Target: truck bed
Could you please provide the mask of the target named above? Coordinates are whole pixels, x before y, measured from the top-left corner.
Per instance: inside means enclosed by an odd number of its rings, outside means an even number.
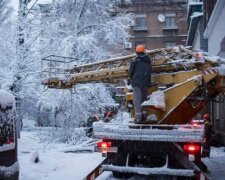
[[[93,136],[96,138],[106,139],[123,140],[130,140],[147,141],[170,142],[197,142],[202,143],[203,139],[204,131],[202,126],[182,125],[156,125],[138,124],[128,123],[124,124],[116,123],[106,123],[98,122],[93,124],[93,132],[94,132]]]

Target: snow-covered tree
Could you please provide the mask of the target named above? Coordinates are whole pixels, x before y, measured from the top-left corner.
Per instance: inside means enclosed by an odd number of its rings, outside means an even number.
[[[49,4],[40,5],[42,13],[41,22],[42,31],[41,36],[41,46],[40,51],[43,56],[51,55],[51,54],[67,56],[71,56],[78,60],[76,64],[86,63],[96,61],[124,51],[124,45],[127,41],[129,36],[128,32],[129,24],[132,22],[131,15],[124,13],[115,13],[115,6],[122,1],[98,0],[83,0],[79,1],[67,0],[59,0]],[[49,90],[40,95],[39,104],[40,111],[52,111],[54,121],[60,119],[62,127],[66,127],[67,133],[69,128],[77,127],[81,121],[85,121],[93,112],[97,112],[104,108],[104,105],[108,103],[113,103],[113,100],[109,92],[104,85],[97,85],[99,86],[91,84],[82,86],[83,91],[76,90],[76,94],[70,95],[70,91],[61,92],[57,90]],[[42,98],[46,96],[55,101],[54,102]],[[47,124],[53,124],[48,120]],[[47,119],[40,116],[40,119]]]
[[[122,1],[116,0],[82,0],[78,1],[70,0],[53,0],[46,4],[39,0],[19,0],[19,5],[18,20],[13,25],[4,26],[4,34],[11,33],[11,38],[8,38],[8,44],[3,46],[9,51],[4,51],[5,55],[5,60],[9,60],[9,63],[5,63],[6,70],[0,76],[8,74],[7,86],[22,100],[21,115],[37,120],[39,125],[61,127],[64,141],[68,137],[73,134],[74,127],[78,127],[81,122],[85,122],[92,113],[101,111],[107,103],[112,104],[114,101],[109,90],[102,84],[97,84],[79,85],[75,87],[75,91],[68,91],[52,90],[42,91],[45,89],[41,85],[41,59],[46,56],[51,54],[58,55],[71,56],[76,59],[76,64],[87,63],[103,59],[124,51],[124,43],[129,39],[128,30],[131,19],[131,15],[124,13],[114,13],[115,7]]]
[[[12,72],[10,71],[10,67],[9,65],[15,60],[16,56],[16,40],[15,42],[16,34],[15,27],[12,22],[11,19],[12,10],[9,5],[10,2],[7,0],[0,0],[0,35],[1,33],[0,40],[0,68],[0,87],[6,89],[11,82]]]
[[[7,0],[0,0],[0,26],[1,28],[3,24],[10,18],[12,11],[13,10],[9,7],[9,3],[11,3]]]
[[[78,1],[68,0],[59,0],[52,4],[47,16],[48,23],[44,23],[45,20],[43,16],[43,37],[42,41],[43,43],[42,54],[46,55],[53,54],[76,57],[80,63],[85,63],[98,60],[109,57],[111,54],[120,53],[124,51],[124,45],[127,41],[129,37],[128,29],[131,22],[131,15],[123,13],[114,13],[115,5],[121,1],[115,0],[82,0]],[[51,18],[52,22],[50,25],[49,18]]]

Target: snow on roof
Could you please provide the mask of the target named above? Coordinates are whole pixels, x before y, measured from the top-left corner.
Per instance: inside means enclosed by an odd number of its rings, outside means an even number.
[[[0,89],[0,107],[2,108],[6,108],[8,106],[13,106],[14,108],[15,104],[15,97],[11,94],[4,90]]]

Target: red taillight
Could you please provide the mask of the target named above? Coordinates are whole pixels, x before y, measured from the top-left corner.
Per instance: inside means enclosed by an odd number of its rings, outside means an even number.
[[[97,147],[103,147],[101,148],[111,147],[111,142],[97,142]]]
[[[7,139],[6,142],[6,144],[9,144],[14,143],[13,139]]]
[[[95,149],[96,152],[101,152],[103,157],[106,157],[108,153],[117,153],[118,149],[116,146],[112,147],[112,143],[108,141],[104,141],[104,140],[101,142],[97,142]]]
[[[200,151],[200,145],[194,144],[187,144],[183,145],[183,147],[184,151],[188,153],[189,154],[195,154]]]

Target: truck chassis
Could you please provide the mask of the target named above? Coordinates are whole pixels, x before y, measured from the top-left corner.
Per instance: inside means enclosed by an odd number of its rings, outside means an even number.
[[[95,148],[96,152],[101,152],[104,157],[106,157],[104,161],[99,164],[94,170],[87,175],[84,179],[94,179],[100,175],[103,171],[112,171],[114,177],[119,178],[128,178],[135,174],[137,174],[149,176],[154,179],[160,178],[171,179],[207,179],[205,172],[207,171],[207,167],[201,162],[201,145],[204,141],[203,134],[204,132],[202,126],[182,125],[167,125],[125,124],[112,124],[94,123],[94,137],[103,139]]]

